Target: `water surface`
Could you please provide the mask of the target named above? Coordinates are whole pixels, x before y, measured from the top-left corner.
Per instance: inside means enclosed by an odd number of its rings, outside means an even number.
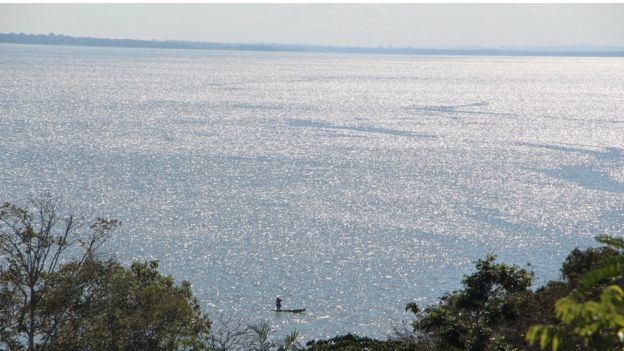
[[[46,190],[58,195],[74,212],[120,219],[124,225],[106,248],[122,261],[159,259],[163,271],[190,280],[207,313],[252,321],[267,320],[284,334],[297,328],[306,339],[353,332],[383,338],[394,323],[411,318],[403,310],[406,302],[431,303],[445,292],[458,288],[463,274],[473,271],[473,261],[492,251],[509,263],[532,264],[539,282],[559,276],[558,267],[571,248],[592,245],[595,234],[623,234],[624,218],[624,58],[500,57],[462,57],[240,52],[0,45],[0,201],[15,201]],[[303,315],[277,315],[271,311],[276,294],[283,296],[285,308],[307,307]]]

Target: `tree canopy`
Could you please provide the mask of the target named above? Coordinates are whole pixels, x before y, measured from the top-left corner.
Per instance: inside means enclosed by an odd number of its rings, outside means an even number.
[[[159,274],[157,262],[133,263],[128,269],[112,259],[103,260],[98,254],[102,245],[119,225],[118,221],[99,218],[87,227],[84,220],[71,214],[64,214],[55,200],[48,196],[29,200],[24,208],[10,203],[0,205],[0,346],[12,350],[168,350],[204,349],[211,322],[201,311],[188,282],[176,284],[171,276]]]
[[[414,330],[430,335],[436,338],[441,349],[459,349],[474,350],[497,349],[503,350],[508,346],[505,337],[505,330],[518,316],[522,307],[526,304],[531,293],[528,289],[531,285],[533,274],[525,269],[501,263],[497,263],[495,255],[490,255],[476,262],[477,272],[465,276],[462,282],[463,289],[444,295],[439,304],[428,307],[422,312],[414,303],[408,304],[407,309],[416,313],[417,318],[413,324]]]
[[[550,343],[552,351],[557,351],[563,343],[571,341],[566,339],[565,331],[571,329],[573,335],[581,339],[585,347],[593,346],[603,350],[620,350],[624,345],[624,255],[620,254],[624,247],[624,239],[608,236],[598,236],[596,240],[612,248],[603,252],[614,253],[599,261],[584,259],[573,262],[590,269],[579,274],[579,270],[570,270],[578,282],[570,293],[556,302],[555,311],[559,324],[538,324],[530,327],[525,338],[531,344],[539,342],[540,348],[545,349]]]

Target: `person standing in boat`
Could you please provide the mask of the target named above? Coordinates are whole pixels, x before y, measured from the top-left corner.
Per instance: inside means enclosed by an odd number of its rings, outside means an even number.
[[[275,304],[276,302],[276,310],[279,311],[281,310],[281,305],[282,299],[278,296],[277,296],[276,300]]]

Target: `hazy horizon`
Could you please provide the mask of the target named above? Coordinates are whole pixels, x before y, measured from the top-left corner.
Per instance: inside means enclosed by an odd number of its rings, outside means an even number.
[[[52,34],[58,37],[79,38],[98,40],[106,40],[119,41],[130,40],[139,42],[152,41],[163,43],[171,42],[225,45],[250,45],[284,47],[323,48],[350,49],[365,49],[390,51],[404,49],[424,50],[447,51],[509,51],[528,52],[532,51],[543,52],[563,52],[567,51],[580,52],[614,52],[624,50],[624,45],[592,45],[542,46],[531,45],[527,46],[474,46],[434,47],[396,46],[368,46],[309,44],[305,43],[297,44],[291,44],[279,42],[229,42],[207,41],[156,39],[138,38],[134,39],[118,37],[71,36],[64,33],[46,32],[33,33],[15,32],[0,32],[0,36],[10,34],[32,36],[49,36]],[[30,43],[15,43],[18,44],[32,44]],[[77,45],[75,44],[60,44],[63,45]],[[55,43],[51,45],[60,45]]]
[[[357,4],[170,4],[0,4],[0,32],[39,34],[53,33],[79,37],[150,40],[172,40],[229,43],[264,43],[269,44],[380,47],[399,47],[456,49],[461,48],[624,47],[624,4]]]

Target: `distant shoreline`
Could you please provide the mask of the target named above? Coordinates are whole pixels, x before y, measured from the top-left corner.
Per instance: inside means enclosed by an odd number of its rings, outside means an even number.
[[[583,57],[624,57],[624,48],[615,47],[597,48],[541,48],[519,49],[476,48],[454,49],[413,48],[409,47],[400,48],[388,47],[360,47],[308,45],[275,44],[225,43],[190,41],[120,39],[115,39],[84,37],[75,37],[52,33],[46,34],[0,33],[0,43],[43,45],[56,45],[106,47],[139,48],[208,50],[262,51],[273,52],[302,52],[335,53],[380,54],[415,55],[446,55],[469,56],[560,56]]]

